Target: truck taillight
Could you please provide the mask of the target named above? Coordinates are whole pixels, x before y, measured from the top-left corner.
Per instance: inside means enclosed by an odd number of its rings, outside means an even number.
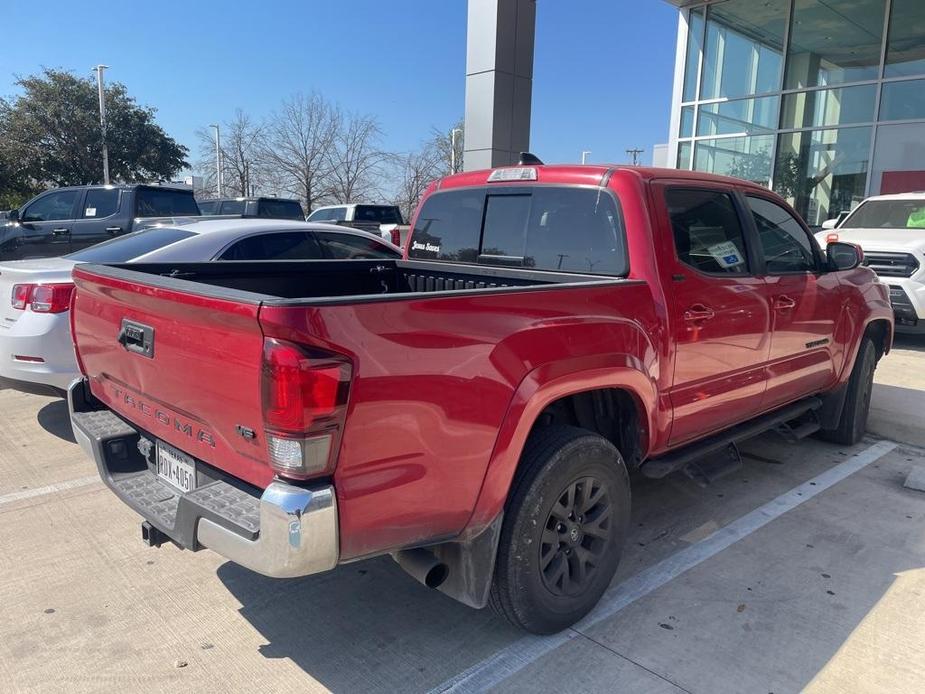
[[[34,312],[43,313],[62,313],[69,310],[74,287],[71,283],[37,285],[31,284],[18,284],[13,286],[12,295],[12,305],[14,309],[23,310],[30,309]]]
[[[271,466],[282,475],[302,479],[330,472],[335,461],[342,431],[352,370],[349,362],[342,357],[326,352],[305,350],[294,344],[267,337],[264,342],[262,378],[262,395],[264,424]]]
[[[396,227],[390,231],[391,237],[391,242],[397,246],[401,246],[400,229]]]
[[[832,232],[826,235],[826,244],[837,242],[839,241],[839,233]]]

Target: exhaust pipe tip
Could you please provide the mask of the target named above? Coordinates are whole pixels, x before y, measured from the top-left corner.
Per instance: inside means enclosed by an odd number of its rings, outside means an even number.
[[[430,551],[418,548],[396,552],[392,556],[399,566],[415,579],[429,588],[435,589],[440,587],[446,580],[449,574],[449,566],[442,562]]]

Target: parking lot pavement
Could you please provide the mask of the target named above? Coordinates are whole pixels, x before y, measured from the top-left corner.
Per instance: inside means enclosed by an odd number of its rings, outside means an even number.
[[[925,447],[925,368],[925,334],[900,334],[896,336],[892,352],[881,361],[876,372],[876,387],[873,393],[868,430],[877,435]]]
[[[526,637],[484,611],[472,611],[412,581],[388,558],[343,566],[327,574],[288,581],[262,578],[207,551],[193,554],[169,546],[154,550],[140,544],[139,518],[93,479],[93,466],[68,438],[64,403],[52,397],[0,390],[0,673],[4,691],[236,691],[257,686],[266,691],[424,691],[454,686],[462,692],[488,686],[503,691],[796,691],[925,691],[925,494],[902,488],[911,466],[925,465],[923,450],[871,439],[850,450],[811,440],[793,446],[770,434],[744,446],[744,469],[704,488],[683,477],[660,482],[634,479],[633,530],[617,581],[599,610],[577,628],[550,638]]]

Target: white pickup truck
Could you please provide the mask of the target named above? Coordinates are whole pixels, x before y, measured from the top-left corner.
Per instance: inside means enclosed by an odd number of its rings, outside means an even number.
[[[864,252],[864,264],[870,267],[890,289],[890,298],[894,310],[896,326],[925,328],[925,237],[925,192],[873,196],[865,200],[838,224],[836,220],[829,220],[815,236],[823,248],[830,242],[837,241],[850,242],[861,246]]]
[[[308,217],[306,221],[332,223],[359,229],[378,235],[397,246],[403,247],[410,228],[403,219],[399,207],[394,205],[372,204],[339,204],[315,208]]]

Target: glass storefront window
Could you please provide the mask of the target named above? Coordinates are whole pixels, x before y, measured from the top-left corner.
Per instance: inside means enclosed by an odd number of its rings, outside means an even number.
[[[884,76],[890,77],[909,76],[925,74],[925,3],[921,0],[892,0],[888,37],[887,56]]]
[[[752,0],[730,0],[709,7],[700,99],[740,97],[776,91],[780,88],[780,76],[788,0],[767,0],[759,3]]]
[[[774,190],[784,197],[804,218],[809,225],[818,225],[843,210],[851,210],[852,204],[864,198],[869,160],[872,128],[858,127],[787,133],[779,136],[774,177]]]
[[[779,98],[775,96],[755,99],[749,99],[701,104],[699,111],[697,132],[698,136],[708,136],[741,134],[746,135],[765,132],[775,129],[777,125]]]
[[[686,106],[681,108],[680,127],[679,137],[690,137],[693,135],[694,115],[694,106]]]
[[[925,119],[925,80],[910,80],[912,81],[888,82],[882,85],[880,120],[884,121]]]
[[[682,101],[693,101],[696,97],[698,66],[703,43],[704,21],[704,8],[692,9],[689,16],[689,24],[684,82]]]
[[[678,157],[677,166],[679,169],[690,170],[691,166],[692,143],[688,141],[686,142],[680,142],[678,146]]]
[[[709,139],[696,141],[694,153],[694,170],[731,176],[755,182],[767,186],[771,175],[771,151],[773,147],[773,135]]]
[[[872,122],[874,118],[876,95],[876,85],[870,84],[844,88],[795,93],[785,95],[781,121],[782,128],[803,128],[840,125]]]
[[[794,0],[793,17],[790,36],[785,84],[788,90],[874,79],[879,75],[883,26],[885,15],[885,0],[856,0],[834,3],[829,0]]]

